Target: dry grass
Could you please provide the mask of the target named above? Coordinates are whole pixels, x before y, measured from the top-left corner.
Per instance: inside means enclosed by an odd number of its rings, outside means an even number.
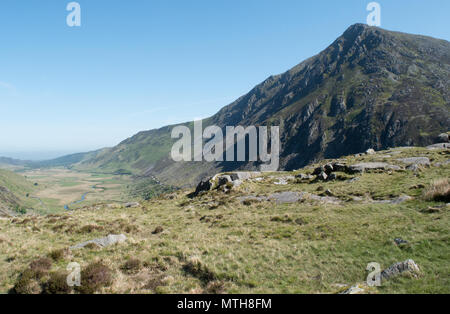
[[[441,179],[433,181],[430,185],[425,191],[424,193],[424,197],[426,200],[440,202],[445,202],[449,203],[450,201],[450,179],[446,178],[442,179]]]
[[[450,257],[449,237],[450,215],[446,205],[423,199],[424,190],[428,183],[443,177],[450,171],[448,166],[426,168],[418,175],[408,171],[385,173],[367,173],[359,176],[359,181],[352,183],[344,181],[312,183],[306,182],[278,186],[265,179],[260,183],[248,182],[229,195],[217,191],[192,199],[187,198],[188,191],[178,191],[175,196],[142,202],[142,208],[111,207],[106,204],[82,209],[52,217],[39,216],[0,220],[0,268],[0,294],[14,287],[21,293],[67,293],[61,278],[69,262],[78,262],[81,266],[83,288],[72,292],[79,293],[331,293],[338,292],[337,284],[352,284],[365,281],[367,263],[376,262],[385,268],[397,262],[412,258],[424,271],[424,275],[416,279],[400,278],[375,289],[381,293],[450,293],[448,261]],[[320,185],[324,190],[329,189],[342,201],[338,204],[327,204],[310,200],[289,204],[280,204],[263,201],[248,207],[234,198],[245,195],[266,196],[277,191],[302,191],[318,195]],[[113,234],[125,233],[128,228],[127,242],[109,247],[74,250],[67,255],[60,250],[97,237]],[[43,256],[49,256],[53,261],[51,268],[40,275],[31,270],[29,264]],[[423,155],[440,162],[449,158],[441,151],[409,150],[402,157]],[[370,199],[389,199],[405,194],[411,196],[412,200],[399,204],[372,203]],[[410,242],[407,247],[399,247],[393,243],[398,236]],[[88,233],[78,232],[85,226],[103,227]],[[160,225],[164,231],[155,235],[151,233]],[[348,163],[361,161],[349,156]],[[353,200],[351,196],[362,196],[360,201]],[[34,225],[42,231],[33,233]],[[53,218],[58,219],[53,223],[48,222]],[[371,155],[362,158],[377,158]],[[302,169],[303,174],[311,169]]]

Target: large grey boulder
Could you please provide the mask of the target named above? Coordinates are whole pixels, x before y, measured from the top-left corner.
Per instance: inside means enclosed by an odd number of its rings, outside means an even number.
[[[123,234],[119,234],[121,235],[108,235],[107,237],[95,239],[80,243],[69,248],[73,250],[83,248],[86,246],[90,244],[94,244],[102,248],[110,246],[117,243],[121,243],[125,242],[128,238]]]

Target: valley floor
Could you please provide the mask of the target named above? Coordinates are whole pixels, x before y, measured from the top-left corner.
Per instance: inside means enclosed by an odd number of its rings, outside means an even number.
[[[84,206],[88,204],[94,204],[99,202],[112,201],[122,201],[124,197],[124,186],[131,181],[129,176],[110,175],[76,171],[64,168],[37,169],[28,170],[21,173],[31,182],[35,183],[35,190],[30,196],[30,198],[39,200],[39,204],[34,206],[35,211],[39,213],[59,213],[68,209],[76,209]]]
[[[339,293],[351,286],[366,281],[368,264],[375,261],[384,269],[397,262],[413,259],[420,268],[420,274],[399,276],[383,282],[380,287],[366,288],[366,293],[450,293],[450,227],[448,199],[448,179],[450,175],[449,151],[441,149],[401,148],[374,154],[342,158],[338,162],[349,165],[365,162],[383,162],[396,167],[353,174],[337,172],[336,180],[320,181],[311,176],[316,165],[294,172],[265,173],[225,192],[217,190],[202,193],[193,199],[188,197],[189,190],[171,193],[128,207],[113,201],[68,212],[44,216],[25,216],[0,220],[0,292],[41,293],[74,293],[65,284],[68,263],[75,262],[81,265],[81,287],[74,292],[101,293]],[[127,241],[102,248],[94,244],[80,249],[68,249],[78,243],[110,234],[125,234]],[[431,163],[407,169],[407,162],[398,160],[406,157],[426,157]],[[447,191],[446,197],[430,190],[439,178]],[[88,188],[93,182],[82,186]],[[73,200],[68,198],[60,204]]]

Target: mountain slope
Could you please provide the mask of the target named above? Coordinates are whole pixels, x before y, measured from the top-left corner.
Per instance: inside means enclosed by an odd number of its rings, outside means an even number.
[[[24,212],[26,208],[32,207],[36,202],[37,201],[26,196],[33,192],[33,184],[24,177],[11,171],[0,169],[0,216],[5,213],[17,212],[18,211]]]
[[[449,92],[450,62],[450,45],[448,41],[388,31],[360,24],[352,26],[323,52],[305,61],[283,74],[270,77],[247,94],[203,122],[204,126],[214,124],[221,127],[243,125],[279,125],[281,140],[281,169],[291,170],[324,158],[333,158],[374,148],[379,150],[396,146],[423,146],[431,143],[437,134],[450,130],[450,96]],[[174,141],[170,137],[171,126],[156,130],[142,132],[112,148],[99,152],[79,163],[77,167],[85,169],[97,168],[109,172],[125,169],[135,173],[151,173],[164,182],[177,185],[191,185],[203,177],[221,171],[242,168],[255,168],[255,164],[233,163],[175,163],[170,158],[170,150]]]

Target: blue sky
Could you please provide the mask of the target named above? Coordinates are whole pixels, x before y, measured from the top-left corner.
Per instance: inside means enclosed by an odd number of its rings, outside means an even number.
[[[15,157],[46,158],[65,153],[91,150],[114,145],[139,131],[211,115],[243,94],[270,75],[281,73],[325,48],[351,24],[366,21],[368,1],[360,0],[330,1],[276,0],[131,0],[79,0],[82,15],[80,28],[71,28],[66,25],[66,6],[70,0],[1,0],[0,5],[0,154]],[[450,0],[380,0],[383,28],[411,33],[418,33],[450,40]]]

